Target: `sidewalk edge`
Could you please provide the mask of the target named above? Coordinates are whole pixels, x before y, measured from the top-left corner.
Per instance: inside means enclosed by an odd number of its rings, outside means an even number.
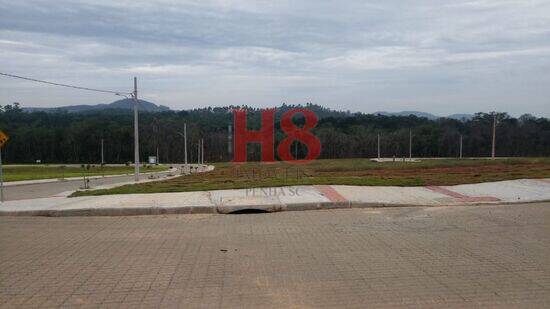
[[[364,208],[416,207],[440,207],[473,206],[509,205],[518,204],[526,204],[550,202],[550,200],[536,200],[538,201],[473,203],[454,204],[450,206],[422,204],[399,204],[377,203],[344,202],[340,203],[328,202],[299,203],[289,204],[271,204],[258,206],[252,205],[220,206],[195,206],[173,207],[107,208],[64,209],[59,210],[55,209],[35,210],[9,211],[4,211],[0,209],[0,216],[35,216],[58,217],[81,216],[130,216],[153,215],[184,214],[229,214],[241,211],[251,210],[267,212],[268,213],[286,211],[326,210],[337,209]]]

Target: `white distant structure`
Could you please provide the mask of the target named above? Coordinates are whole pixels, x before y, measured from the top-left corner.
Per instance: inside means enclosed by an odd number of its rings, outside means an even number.
[[[394,158],[374,158],[370,159],[370,161],[375,162],[380,162],[378,163],[387,162],[420,162],[422,161],[418,158],[408,158],[400,157],[396,157]]]

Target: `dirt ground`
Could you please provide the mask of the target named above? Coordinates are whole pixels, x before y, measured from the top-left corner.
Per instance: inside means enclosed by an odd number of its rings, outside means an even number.
[[[229,163],[216,164],[216,169],[212,172],[181,177],[165,181],[135,185],[130,185],[107,190],[89,191],[75,195],[88,195],[140,193],[194,191],[259,187],[271,187],[301,185],[320,185],[324,184],[339,185],[380,186],[407,186],[450,185],[530,178],[550,178],[550,158],[516,158],[514,159],[488,160],[458,160],[454,159],[428,160],[413,163],[397,162],[376,163],[366,159],[319,160],[306,165],[292,165],[278,162],[270,164],[251,163],[238,165]]]

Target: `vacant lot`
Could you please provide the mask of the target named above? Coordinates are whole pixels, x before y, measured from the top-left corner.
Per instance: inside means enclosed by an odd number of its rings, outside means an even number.
[[[229,163],[215,164],[216,168],[213,172],[202,174],[196,174],[159,182],[124,186],[108,190],[100,190],[74,193],[74,195],[89,195],[193,191],[258,187],[321,184],[377,186],[402,186],[447,185],[526,178],[543,178],[550,177],[550,158],[516,158],[518,159],[478,160],[435,159],[412,163],[408,162],[392,162],[378,163],[363,159],[319,160],[306,165],[291,165],[284,163],[263,164],[253,163],[238,165]]]
[[[62,178],[90,176],[113,175],[125,174],[134,172],[134,166],[114,166],[86,165],[11,165],[13,166],[8,165],[4,167],[4,181],[10,181],[33,180],[39,179]],[[142,172],[149,172],[165,170],[169,167],[165,166],[149,166],[147,167],[142,167]]]

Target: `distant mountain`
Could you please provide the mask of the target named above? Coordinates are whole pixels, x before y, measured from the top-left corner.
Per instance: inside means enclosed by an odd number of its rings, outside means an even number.
[[[471,114],[453,114],[446,117],[449,118],[459,120],[470,120],[475,116]]]
[[[27,112],[34,112],[38,111],[51,112],[63,111],[71,113],[83,113],[108,110],[133,110],[133,105],[134,103],[132,99],[123,99],[107,104],[85,105],[77,105],[58,107],[47,108],[23,107],[22,109]],[[345,112],[328,109],[317,105],[308,103],[305,107],[314,111],[319,118],[332,117],[343,117],[351,115],[350,111]],[[373,113],[374,115],[393,116],[408,116],[413,115],[417,117],[423,117],[432,120],[442,118],[442,116],[438,116],[430,113],[417,111],[411,111],[391,112],[380,111]],[[147,112],[157,112],[170,111],[170,108],[162,105],[157,105],[151,102],[143,100],[139,100],[139,110]],[[459,120],[469,120],[473,118],[473,115],[469,114],[454,114],[444,117]],[[283,104],[280,108],[283,111],[299,106]]]
[[[380,111],[378,112],[372,113],[376,115],[391,116],[407,116],[414,115],[414,116],[427,118],[432,120],[440,118],[439,116],[436,116],[430,113],[415,111],[411,111],[391,112]]]
[[[408,116],[413,115],[417,117],[422,117],[427,118],[431,120],[435,120],[441,118],[447,118],[459,120],[469,120],[473,118],[473,115],[469,114],[454,114],[447,116],[439,116],[429,113],[417,111],[411,111],[391,112],[380,111],[378,112],[373,113],[374,115],[393,116]]]
[[[37,108],[33,107],[23,108],[23,110],[28,112],[43,111],[48,112],[65,111],[71,113],[76,113],[96,111],[109,110],[113,109],[122,110],[133,110],[133,105],[134,103],[132,99],[123,99],[108,104],[86,105],[76,105],[59,107],[47,108]],[[152,112],[156,112],[169,111],[171,108],[161,105],[157,105],[153,103],[143,100],[138,100],[138,107],[140,111]]]

